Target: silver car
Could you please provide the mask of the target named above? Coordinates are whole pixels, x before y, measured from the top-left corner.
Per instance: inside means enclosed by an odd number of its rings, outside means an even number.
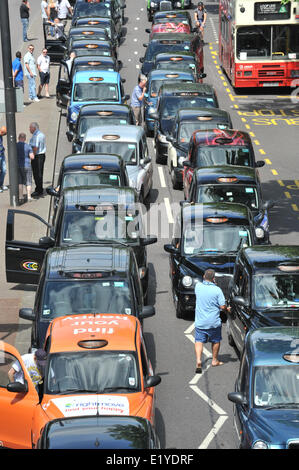
[[[83,140],[81,153],[95,153],[116,154],[121,156],[125,162],[129,179],[130,186],[136,189],[141,202],[148,202],[150,198],[150,194],[152,187],[153,171],[153,167],[147,144],[145,132],[143,128],[135,125],[125,125],[117,126],[109,125],[90,128],[86,133]]]

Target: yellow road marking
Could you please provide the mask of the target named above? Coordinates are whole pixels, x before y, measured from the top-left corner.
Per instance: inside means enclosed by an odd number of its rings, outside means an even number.
[[[274,169],[271,170],[273,175],[278,175],[278,172]]]
[[[282,180],[277,180],[278,184],[283,187],[285,186]]]
[[[260,143],[257,139],[255,141],[254,139],[254,143],[257,145],[260,145]]]
[[[289,199],[291,199],[291,194],[289,192],[285,192],[285,196]]]
[[[259,152],[263,155],[267,154],[266,153],[263,149],[259,149]]]
[[[271,165],[272,163],[270,159],[266,158],[265,160],[266,164],[267,164]],[[281,181],[280,179],[279,181]]]
[[[291,205],[294,211],[298,212],[299,210],[296,204],[293,204]]]

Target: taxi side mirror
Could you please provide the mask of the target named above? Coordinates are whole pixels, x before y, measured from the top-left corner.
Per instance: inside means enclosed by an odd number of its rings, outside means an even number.
[[[265,165],[265,161],[261,160],[259,162],[258,160],[255,164],[255,167],[260,168],[264,166]]]
[[[200,79],[206,78],[207,74],[205,73],[201,73],[199,76]]]
[[[47,187],[46,190],[47,194],[51,196],[58,197],[60,196],[59,191],[55,191],[57,190],[51,186]]]
[[[265,210],[269,210],[273,208],[275,204],[275,202],[271,200],[267,200],[263,205],[263,209]]]
[[[67,131],[66,134],[68,141],[71,142],[73,140],[74,134],[73,132]]]
[[[26,381],[24,384],[23,384],[19,382],[10,382],[9,384],[8,382],[7,388],[6,386],[7,391],[15,393],[27,393],[28,391],[28,385]]]
[[[142,319],[151,317],[155,315],[155,308],[152,306],[144,306],[140,315],[138,316]]]
[[[19,311],[19,316],[20,318],[32,321],[36,320],[35,319],[35,315],[32,308],[21,308]]]
[[[178,254],[179,252],[178,247],[177,249],[174,245],[170,244],[165,244],[164,247],[164,251],[165,251],[171,254]]]
[[[237,305],[241,307],[248,307],[249,305],[247,300],[240,296],[236,296],[233,298],[233,302]]]
[[[39,245],[43,247],[48,248],[53,247],[55,243],[55,240],[53,238],[46,236],[45,237],[41,237],[39,240]]]
[[[154,376],[147,376],[145,380],[145,388],[149,388],[157,386],[161,381],[161,377],[157,375],[152,375]]]
[[[155,236],[148,236],[148,237],[141,239],[141,245],[143,246],[150,245],[156,243],[157,243],[157,237]]]
[[[151,33],[151,30],[148,28],[146,28],[145,31],[147,33]]]
[[[238,405],[244,406],[245,404],[245,407],[248,403],[245,397],[242,393],[236,392],[230,392],[232,393],[228,393],[228,400],[229,400]]]
[[[139,62],[142,63],[144,62],[144,57],[140,57],[142,58],[139,58]]]

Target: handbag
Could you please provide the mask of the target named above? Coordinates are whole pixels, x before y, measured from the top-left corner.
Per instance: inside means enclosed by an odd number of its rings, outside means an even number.
[[[222,323],[226,323],[227,321],[227,313],[225,311],[221,310],[220,311],[220,318]]]

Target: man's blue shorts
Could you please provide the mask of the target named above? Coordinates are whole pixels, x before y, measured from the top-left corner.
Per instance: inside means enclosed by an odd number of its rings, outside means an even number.
[[[195,329],[195,342],[199,342],[204,343],[209,342],[214,343],[218,343],[222,340],[221,331],[221,325],[215,328],[206,329],[196,328]]]

